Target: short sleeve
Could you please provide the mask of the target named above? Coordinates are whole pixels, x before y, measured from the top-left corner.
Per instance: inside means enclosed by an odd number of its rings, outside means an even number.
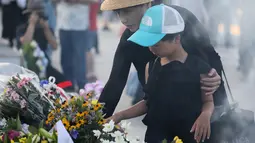
[[[190,68],[193,71],[199,74],[207,74],[209,73],[211,69],[210,65],[201,58],[196,56],[192,56],[194,55],[190,56],[189,54],[186,64],[187,63]]]

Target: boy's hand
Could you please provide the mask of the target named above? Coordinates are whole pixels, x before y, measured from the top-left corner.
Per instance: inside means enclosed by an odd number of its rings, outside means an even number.
[[[106,122],[108,122],[112,120],[113,120],[115,124],[117,124],[121,122],[122,120],[122,114],[121,113],[117,113],[112,116],[106,119]]]
[[[201,140],[201,138],[203,143],[206,138],[209,139],[210,137],[211,131],[210,124],[210,120],[211,114],[206,112],[202,112],[198,118],[193,125],[191,131],[190,131],[191,133],[195,132],[194,137],[195,140],[199,143]]]

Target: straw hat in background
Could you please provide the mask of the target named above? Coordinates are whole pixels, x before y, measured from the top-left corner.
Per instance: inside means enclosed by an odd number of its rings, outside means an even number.
[[[144,4],[151,2],[153,1],[151,0],[104,0],[102,4],[101,5],[101,10],[105,11],[106,10],[115,10],[125,8],[139,5]]]

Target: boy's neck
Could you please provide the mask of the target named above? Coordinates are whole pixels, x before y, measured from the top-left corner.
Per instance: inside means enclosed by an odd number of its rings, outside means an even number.
[[[164,58],[166,61],[170,62],[175,61],[179,61],[183,63],[186,61],[188,54],[182,47],[178,48],[177,48],[175,52],[171,55]]]

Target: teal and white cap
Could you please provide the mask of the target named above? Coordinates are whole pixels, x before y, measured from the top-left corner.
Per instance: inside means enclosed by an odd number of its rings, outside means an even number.
[[[184,31],[185,25],[184,21],[182,17],[177,10],[173,9],[173,8],[163,4],[159,5],[157,5],[150,8],[146,11],[141,21],[138,31],[137,31],[127,40],[133,42],[139,45],[146,47],[152,46],[159,42],[166,34],[175,34]]]

